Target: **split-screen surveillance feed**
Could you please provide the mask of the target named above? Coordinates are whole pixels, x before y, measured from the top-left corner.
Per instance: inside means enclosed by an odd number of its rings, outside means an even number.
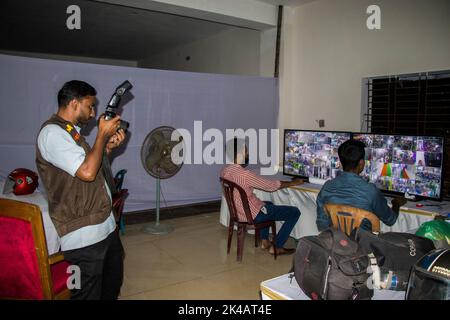
[[[366,144],[365,160],[366,162],[364,170],[361,174],[365,179],[375,184],[379,189],[387,191],[411,194],[431,198],[439,199],[441,194],[441,189],[443,158],[443,137],[419,136],[381,135],[373,134],[359,134],[353,133],[353,139],[362,141]]]
[[[327,180],[335,178],[338,172],[342,170],[337,151],[340,144],[351,138],[351,133],[347,132],[327,132],[295,130],[285,130],[284,143],[284,164],[283,173],[287,175],[298,176],[304,178],[316,178],[317,182],[323,184]]]

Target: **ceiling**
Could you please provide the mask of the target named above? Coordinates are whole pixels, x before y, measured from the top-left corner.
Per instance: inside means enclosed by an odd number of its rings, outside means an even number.
[[[26,52],[112,59],[136,61],[147,58],[152,55],[178,46],[209,37],[223,31],[238,28],[235,26],[170,14],[87,0],[77,0],[76,4],[81,8],[81,30],[69,30],[66,26],[66,19],[70,16],[66,12],[67,7],[73,4],[74,0],[1,0],[0,21],[0,29],[3,35],[0,44],[0,51]],[[274,5],[298,5],[313,1],[314,0],[257,0]]]
[[[66,26],[66,19],[70,16],[66,12],[67,7],[72,4],[73,0],[1,0],[0,21],[0,29],[3,35],[0,44],[0,50],[32,52],[66,55],[128,60],[136,61],[167,49],[204,38],[235,27],[229,25],[163,13],[85,0],[76,1],[81,10],[81,30],[69,30]]]
[[[257,0],[257,1],[266,3],[271,4],[276,6],[280,5],[287,6],[297,6],[310,2],[315,1],[313,0]]]

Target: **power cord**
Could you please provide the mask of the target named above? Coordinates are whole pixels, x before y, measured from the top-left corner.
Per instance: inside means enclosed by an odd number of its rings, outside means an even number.
[[[164,203],[165,205],[165,209],[169,211],[169,213],[173,215],[172,209],[169,208],[167,204],[167,202],[164,195],[162,188],[162,186],[160,186],[160,192],[163,198]]]

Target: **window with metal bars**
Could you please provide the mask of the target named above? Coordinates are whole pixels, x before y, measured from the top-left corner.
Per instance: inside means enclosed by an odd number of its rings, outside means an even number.
[[[444,177],[443,194],[447,199],[450,195],[450,70],[448,71],[441,71],[400,75],[395,75],[367,78],[365,82],[366,87],[367,103],[363,114],[364,128],[369,132],[383,134],[426,135],[431,136],[445,136]]]

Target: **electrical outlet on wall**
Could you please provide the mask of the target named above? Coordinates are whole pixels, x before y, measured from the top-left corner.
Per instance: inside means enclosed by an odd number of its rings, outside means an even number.
[[[316,120],[316,121],[318,124],[320,128],[326,127],[325,126],[325,120],[323,119],[318,119],[320,120]]]

